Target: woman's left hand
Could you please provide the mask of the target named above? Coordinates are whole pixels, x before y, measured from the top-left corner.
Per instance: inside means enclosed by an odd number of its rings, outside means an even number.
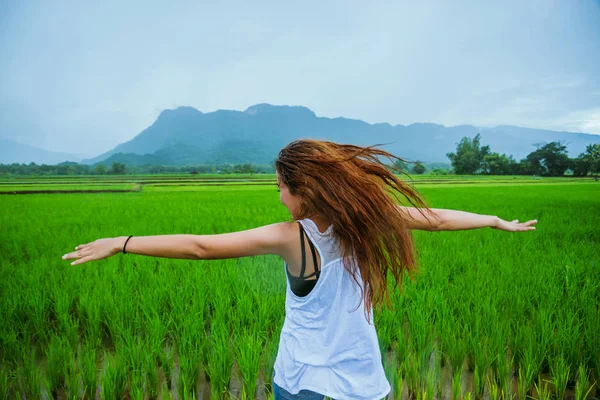
[[[99,260],[107,258],[120,252],[117,241],[117,238],[104,238],[102,239],[98,239],[93,242],[76,246],[75,250],[77,251],[65,254],[62,258],[63,260],[76,259],[71,265],[75,265],[94,260]]]
[[[499,218],[499,222],[495,229],[498,229],[510,232],[518,232],[534,230],[537,229],[533,226],[539,221],[535,220],[531,220],[526,222],[520,223],[519,224],[518,219],[511,221],[506,221]]]

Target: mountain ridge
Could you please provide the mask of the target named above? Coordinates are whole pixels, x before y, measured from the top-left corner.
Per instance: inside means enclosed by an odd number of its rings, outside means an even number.
[[[4,138],[0,138],[0,163],[5,164],[19,163],[23,164],[24,163],[28,164],[34,162],[37,164],[41,164],[54,165],[69,160],[78,162],[85,158],[79,155],[63,152],[58,152],[44,149],[34,146],[26,144],[10,139]]]
[[[490,145],[491,151],[511,155],[518,160],[535,150],[535,144],[559,140],[566,142],[570,157],[575,157],[584,150],[587,144],[600,143],[600,135],[520,127],[506,124],[493,127],[478,127],[471,125],[446,126],[430,122],[416,122],[409,125],[392,125],[386,122],[368,123],[359,119],[319,117],[307,107],[259,103],[242,110],[220,110],[204,113],[190,106],[183,106],[172,109],[163,110],[152,124],[130,139],[95,157],[77,161],[83,164],[91,165],[108,160],[117,153],[153,156],[145,158],[154,162],[184,163],[209,164],[242,163],[270,164],[279,150],[292,140],[303,138],[313,138],[360,145],[387,144],[383,149],[410,161],[437,162],[449,163],[445,153],[456,151],[456,145],[463,136],[473,137],[481,132],[481,145]],[[5,163],[6,153],[0,150],[0,162]],[[133,163],[142,162],[145,157],[137,157]],[[118,156],[122,160],[128,157]]]

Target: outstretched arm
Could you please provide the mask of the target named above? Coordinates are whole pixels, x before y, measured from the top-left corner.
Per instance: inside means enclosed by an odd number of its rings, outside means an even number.
[[[269,254],[273,254],[282,256],[285,251],[285,242],[289,237],[290,223],[281,222],[243,231],[212,235],[203,235],[181,234],[131,237],[127,243],[125,251],[129,253],[156,257],[190,259],[220,259]],[[75,247],[76,251],[64,255],[62,259],[77,259],[72,265],[80,264],[84,262],[103,259],[122,252],[123,246],[128,237],[121,237],[101,239]]]
[[[420,208],[399,206],[399,208],[405,215],[410,229],[426,230],[431,231],[442,231],[463,230],[489,227],[514,232],[520,231],[535,230],[534,226],[538,220],[531,220],[524,223],[518,223],[518,220],[506,221],[496,216],[477,214],[458,210],[442,209],[431,209],[430,213],[426,209]]]

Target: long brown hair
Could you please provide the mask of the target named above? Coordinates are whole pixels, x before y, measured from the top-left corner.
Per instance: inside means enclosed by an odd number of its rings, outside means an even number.
[[[340,242],[345,268],[358,285],[357,268],[364,283],[361,296],[365,303],[365,314],[368,321],[371,308],[384,302],[389,305],[390,301],[386,279],[389,272],[393,274],[396,284],[401,288],[403,275],[406,270],[411,277],[417,269],[413,237],[405,219],[396,206],[401,194],[415,207],[420,206],[429,210],[417,191],[396,177],[390,169],[395,161],[407,161],[374,146],[366,147],[315,140],[298,140],[292,142],[280,151],[275,166],[281,182],[288,187],[292,195],[298,195],[300,199],[300,209],[294,217],[299,220],[317,215],[333,225],[332,235]],[[384,163],[385,159],[392,162],[391,166]],[[349,262],[352,255],[356,263]],[[396,170],[407,175],[404,171]]]

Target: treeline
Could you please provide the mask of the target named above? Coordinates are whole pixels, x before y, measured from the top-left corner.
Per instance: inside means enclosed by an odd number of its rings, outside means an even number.
[[[114,162],[109,166],[99,163],[92,166],[71,162],[66,162],[55,165],[37,164],[33,162],[28,164],[0,164],[0,175],[39,175],[43,176],[66,175],[113,175],[146,174],[189,174],[202,173],[227,174],[238,173],[242,174],[265,173],[274,173],[274,167],[269,165],[256,164],[235,164],[213,165],[190,165],[184,166],[162,165],[129,166],[119,162]]]
[[[530,153],[524,158],[518,162],[510,156],[491,151],[489,146],[480,146],[480,133],[473,138],[463,137],[457,145],[456,153],[446,153],[451,162],[455,174],[513,175],[562,176],[566,174],[577,176],[594,175],[600,173],[600,144],[591,144],[587,146],[585,152],[581,153],[575,158],[569,158],[566,146],[558,141],[549,143],[544,145],[536,144],[536,150]]]
[[[394,165],[396,169],[414,174],[422,174],[426,172],[432,175],[473,175],[477,174],[486,175],[523,175],[556,176],[572,175],[581,177],[600,174],[600,144],[591,144],[586,146],[586,150],[575,158],[569,158],[566,146],[557,141],[542,145],[537,143],[536,149],[518,162],[511,156],[491,151],[489,146],[481,146],[479,133],[473,138],[463,137],[457,145],[456,152],[446,154],[452,165],[452,169],[436,168],[428,169],[426,164],[420,161],[410,162],[396,161]]]
[[[421,174],[428,172],[433,175],[455,174],[460,175],[520,175],[561,176],[565,175],[584,176],[600,174],[600,143],[587,145],[586,150],[575,158],[569,158],[566,145],[556,141],[543,145],[537,144],[535,150],[519,161],[510,156],[491,151],[489,146],[481,146],[479,133],[473,138],[463,137],[457,145],[456,152],[446,154],[452,165],[451,169],[440,168],[438,163],[410,162],[411,168],[404,162],[396,162],[395,167],[414,174]],[[100,163],[90,166],[73,162],[66,162],[55,165],[38,165],[33,162],[29,164],[0,164],[0,175],[114,175],[137,174],[184,174],[207,173],[222,174],[241,173],[245,174],[260,173],[275,173],[274,164],[225,164],[221,165],[207,164],[179,166],[167,165],[129,165],[119,162],[114,162],[109,166]]]

